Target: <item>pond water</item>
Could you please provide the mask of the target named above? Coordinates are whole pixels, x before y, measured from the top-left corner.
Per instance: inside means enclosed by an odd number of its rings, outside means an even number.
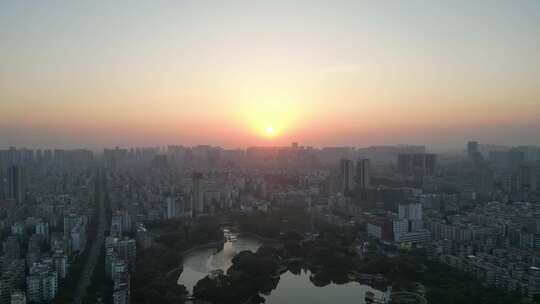
[[[332,283],[323,287],[317,287],[310,281],[311,271],[303,270],[300,274],[296,275],[288,271],[281,275],[277,288],[270,295],[265,296],[267,304],[324,304],[328,303],[357,304],[365,303],[364,299],[367,291],[374,293],[379,298],[383,296],[382,292],[367,285],[363,285],[356,282],[351,282],[340,285]],[[178,284],[183,284],[191,292],[198,281],[208,275],[211,271],[219,269],[226,271],[231,265],[233,257],[238,253],[245,250],[249,250],[254,252],[263,244],[255,238],[240,236],[227,230],[224,230],[226,241],[222,250],[218,251],[214,248],[204,248],[196,250],[187,255],[184,260],[184,268],[182,273],[178,279]]]
[[[216,248],[202,248],[191,252],[184,258],[183,271],[178,279],[178,284],[183,284],[191,294],[196,283],[210,273],[211,271],[220,269],[225,272],[232,264],[232,260],[237,253],[247,250],[254,252],[263,244],[255,238],[240,236],[231,232],[227,229],[223,229],[226,240],[224,244],[223,249],[218,251]]]
[[[337,303],[352,304],[365,303],[365,295],[366,291],[370,291],[379,297],[382,297],[382,292],[367,285],[363,285],[357,282],[351,282],[340,285],[332,283],[323,287],[316,287],[310,280],[311,271],[302,271],[298,276],[288,271],[280,276],[280,280],[277,287],[270,295],[265,297],[267,304],[318,304]]]

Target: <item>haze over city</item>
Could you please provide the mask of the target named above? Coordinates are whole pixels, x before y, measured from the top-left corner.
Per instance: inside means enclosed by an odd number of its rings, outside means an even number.
[[[540,304],[540,0],[391,0],[158,0],[146,1],[0,0],[0,304]]]
[[[288,145],[292,140],[315,146],[348,145],[361,146],[404,143],[423,144],[436,151],[447,150],[462,151],[464,142],[470,139],[505,145],[540,144],[540,3],[536,1],[413,1],[393,2],[349,1],[137,1],[133,2],[77,1],[3,1],[0,5],[0,145],[52,148],[131,146],[210,143],[230,148],[258,145]]]

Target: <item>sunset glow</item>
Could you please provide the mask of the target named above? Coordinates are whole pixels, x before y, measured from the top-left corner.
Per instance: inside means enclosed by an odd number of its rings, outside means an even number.
[[[337,4],[302,1],[208,3],[204,1],[160,3],[146,2],[127,7],[120,3],[93,3],[70,2],[60,8],[47,1],[32,3],[8,1],[0,4],[0,136],[13,145],[35,145],[45,140],[59,146],[88,142],[97,147],[115,143],[130,145],[151,145],[181,142],[196,144],[211,142],[229,147],[243,147],[259,144],[286,144],[290,141],[301,141],[315,146],[351,144],[357,145],[414,142],[438,146],[445,137],[444,148],[457,147],[463,140],[472,137],[487,141],[497,133],[505,144],[537,141],[540,130],[540,58],[540,10],[536,1],[515,5],[509,2],[474,4],[462,2],[459,19],[441,3],[425,2],[381,4],[367,1],[344,1]]]
[[[540,0],[384,0],[164,0],[138,1],[0,0],[0,230],[1,252],[0,304],[52,303],[157,304],[199,303],[218,304],[426,303],[449,304],[540,304],[540,157]]]

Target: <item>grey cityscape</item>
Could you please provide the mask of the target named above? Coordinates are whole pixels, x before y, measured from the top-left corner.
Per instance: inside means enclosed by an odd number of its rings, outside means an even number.
[[[156,0],[148,1],[0,0],[0,304],[540,304],[540,0],[377,0]]]

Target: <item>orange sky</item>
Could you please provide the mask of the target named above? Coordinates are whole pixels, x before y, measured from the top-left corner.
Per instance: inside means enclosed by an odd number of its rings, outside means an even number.
[[[233,1],[227,5],[202,1],[175,3],[154,2],[125,7],[121,4],[104,2],[59,4],[43,1],[38,4],[0,3],[0,135],[0,145],[44,145],[101,147],[109,145],[216,144],[232,147],[279,144],[295,141],[317,146],[338,144],[361,145],[391,143],[420,143],[445,148],[456,148],[469,139],[511,144],[539,144],[540,124],[540,5],[534,1],[522,1],[518,4],[501,1],[455,2],[458,11],[442,3],[415,1],[405,4],[381,4],[377,2],[339,1],[335,3],[312,1],[257,3],[249,1]],[[275,130],[271,138],[265,133],[269,126]]]

